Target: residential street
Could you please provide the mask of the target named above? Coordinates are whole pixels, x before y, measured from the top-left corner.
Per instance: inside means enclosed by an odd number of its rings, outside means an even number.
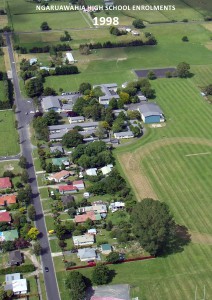
[[[36,178],[35,171],[33,164],[32,153],[32,148],[29,135],[29,125],[28,125],[32,118],[32,115],[25,113],[29,113],[29,108],[30,104],[26,100],[22,99],[19,86],[18,77],[16,72],[16,68],[10,38],[10,34],[5,34],[7,43],[10,61],[13,79],[14,90],[15,94],[15,102],[17,109],[17,113],[16,113],[19,126],[19,131],[22,155],[26,157],[28,165],[27,168],[30,180],[29,181],[32,188],[33,198],[32,200],[36,210],[36,226],[41,233],[40,241],[43,251],[41,256],[44,273],[44,277],[47,294],[49,300],[60,300],[60,297],[57,284],[49,243],[43,214],[42,207],[40,200]],[[49,272],[45,272],[44,267],[49,267]]]

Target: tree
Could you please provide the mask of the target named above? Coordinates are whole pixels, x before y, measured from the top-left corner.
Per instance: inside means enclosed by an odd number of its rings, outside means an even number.
[[[124,92],[120,92],[119,97],[120,95],[120,99],[124,102],[122,103],[127,104],[130,102],[130,97],[128,93]]]
[[[42,94],[43,90],[43,83],[41,78],[36,78],[38,77],[30,79],[26,82],[26,83],[25,87],[27,95],[32,98],[38,96],[40,96]]]
[[[92,281],[94,284],[101,285],[109,283],[110,279],[110,271],[108,267],[106,265],[102,264],[98,264],[93,270],[92,275]]]
[[[9,170],[6,170],[5,172],[4,170],[3,177],[6,177],[13,178],[14,176],[13,172]]]
[[[24,181],[22,182],[27,183],[29,179],[29,177],[28,173],[26,169],[25,168],[22,172],[21,177],[21,181]]]
[[[175,223],[173,217],[170,212],[168,207],[165,203],[151,199],[147,198],[136,204],[133,210],[131,215],[133,227],[133,231],[135,235],[138,239],[143,248],[147,251],[152,255],[157,255],[163,253],[169,245],[175,234]]]
[[[188,42],[189,40],[187,36],[183,36],[182,39],[183,42]]]
[[[27,211],[28,216],[30,220],[34,221],[35,220],[36,212],[34,205],[33,206],[32,204],[28,206]]]
[[[181,78],[185,78],[189,77],[190,74],[189,69],[190,71],[190,66],[189,64],[185,62],[180,62],[182,63],[179,63],[176,70],[177,74],[177,76]]]
[[[33,253],[37,256],[39,256],[41,253],[42,248],[40,243],[41,242],[37,241],[33,244]]]
[[[54,89],[49,87],[45,87],[43,93],[44,96],[48,96],[55,95],[57,94],[55,90]]]
[[[80,45],[79,50],[80,54],[84,55],[88,55],[90,53],[90,49],[89,45]]]
[[[4,300],[6,297],[6,293],[3,288],[2,286],[0,289],[0,300]]]
[[[14,241],[16,249],[21,249],[29,247],[30,245],[29,241],[28,241],[22,237],[19,238]]]
[[[155,72],[151,70],[149,71],[147,76],[149,80],[153,80],[157,78]]]
[[[132,25],[136,28],[140,29],[145,28],[145,26],[142,20],[140,19],[135,19],[132,23]]]
[[[59,113],[53,110],[51,110],[45,114],[44,118],[45,122],[47,125],[48,126],[54,125],[58,125],[60,117]]]
[[[70,291],[70,299],[73,300],[83,300],[85,299],[86,291],[86,287],[85,280],[82,274],[77,271],[71,271],[66,278],[65,284],[66,286]]]
[[[111,252],[107,257],[107,259],[106,257],[107,262],[115,264],[113,263],[116,263],[120,261],[119,253],[117,252]]]
[[[83,143],[83,136],[76,130],[71,130],[65,134],[62,139],[62,145],[68,148],[74,147],[78,146],[78,145]]]
[[[86,90],[91,90],[91,84],[86,82],[87,83],[83,82],[85,83],[81,83],[79,87],[79,90],[83,95]]]
[[[40,27],[42,31],[44,31],[51,30],[51,29],[48,24],[48,23],[44,21],[44,23],[43,21]]]
[[[204,93],[207,95],[212,95],[212,84],[210,84],[204,88]]]
[[[32,227],[28,232],[27,234],[28,238],[32,240],[36,240],[39,234],[39,232],[37,228],[36,227]]]
[[[26,169],[27,165],[27,161],[25,157],[24,156],[20,156],[19,162],[19,166],[24,169]]]

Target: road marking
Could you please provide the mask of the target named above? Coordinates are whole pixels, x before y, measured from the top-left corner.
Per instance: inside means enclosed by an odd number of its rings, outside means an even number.
[[[188,154],[184,156],[188,156],[186,157],[192,156],[205,155],[211,154],[211,152],[204,152],[206,153],[202,153]]]

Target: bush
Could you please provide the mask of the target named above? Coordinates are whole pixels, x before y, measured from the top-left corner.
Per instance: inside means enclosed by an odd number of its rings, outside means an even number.
[[[66,268],[69,268],[76,265],[76,263],[71,261],[70,262],[66,262],[65,265]]]

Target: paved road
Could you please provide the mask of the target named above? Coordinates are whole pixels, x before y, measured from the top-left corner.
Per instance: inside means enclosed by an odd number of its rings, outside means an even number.
[[[35,172],[33,164],[32,153],[32,148],[29,136],[28,124],[33,117],[29,114],[25,115],[28,111],[30,103],[22,99],[19,86],[18,78],[15,65],[11,42],[9,34],[5,34],[8,48],[9,55],[13,77],[13,81],[15,94],[15,103],[17,107],[17,119],[19,123],[19,131],[20,139],[22,154],[26,157],[28,165],[27,169],[29,176],[29,180],[32,188],[33,198],[32,200],[36,210],[36,226],[42,234],[40,241],[42,248],[43,252],[41,256],[42,263],[43,267],[49,267],[49,272],[44,272],[44,277],[48,300],[60,300],[59,292],[55,275],[54,267],[51,255],[47,233],[45,225],[43,213],[39,195]]]

